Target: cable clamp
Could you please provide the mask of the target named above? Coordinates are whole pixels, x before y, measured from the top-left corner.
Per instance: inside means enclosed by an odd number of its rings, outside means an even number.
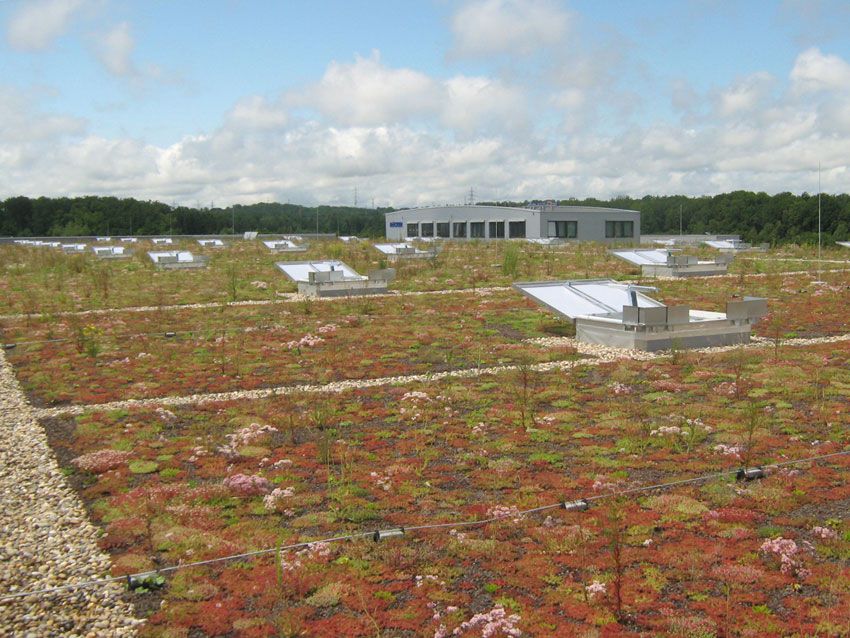
[[[383,530],[378,530],[374,532],[373,536],[373,540],[376,542],[389,538],[403,536],[404,534],[404,528],[402,527]]]
[[[563,509],[570,511],[583,511],[587,510],[589,506],[588,502],[584,499],[580,499],[575,501],[568,501],[561,504]]]

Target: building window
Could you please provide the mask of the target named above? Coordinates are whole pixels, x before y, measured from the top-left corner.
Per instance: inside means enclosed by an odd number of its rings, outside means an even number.
[[[418,237],[419,235],[418,223],[407,223],[407,237],[412,238]]]
[[[421,223],[421,237],[433,237],[434,233],[434,225],[433,222]]]
[[[437,237],[442,238],[450,238],[450,222],[437,222],[436,225],[436,229]]]
[[[548,221],[548,236],[556,238],[577,238],[577,221]]]
[[[466,238],[466,222],[453,222],[453,237],[458,238]]]
[[[485,222],[470,222],[470,238],[485,238]]]
[[[509,234],[509,238],[526,238],[526,221],[511,221],[508,225]]]
[[[489,224],[489,236],[491,239],[504,238],[505,236],[505,221],[490,221]]]
[[[606,238],[630,238],[634,237],[634,221],[606,221]]]

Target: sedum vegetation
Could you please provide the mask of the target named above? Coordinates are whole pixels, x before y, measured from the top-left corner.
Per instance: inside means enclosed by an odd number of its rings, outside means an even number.
[[[545,248],[517,242],[446,244],[439,260],[400,264],[392,296],[327,300],[298,299],[260,243],[240,241],[214,254],[208,270],[159,273],[140,258],[104,263],[43,248],[0,246],[1,325],[9,359],[40,416],[63,469],[101,531],[100,545],[113,559],[113,576],[187,565],[127,594],[144,618],[143,637],[380,636],[437,638],[451,636],[842,636],[850,633],[850,454],[795,465],[789,461],[850,451],[850,343],[846,316],[850,277],[840,250],[827,249],[819,286],[811,250],[794,247],[735,261],[730,277],[654,282],[664,300],[717,311],[734,294],[768,296],[771,313],[756,326],[757,344],[709,351],[674,351],[641,361],[627,356],[605,361],[580,353],[565,324],[505,286],[515,280],[607,276],[638,281],[637,271],[593,244]],[[381,258],[369,245],[314,241],[307,256],[339,257],[362,271]],[[722,472],[709,480],[618,496],[619,491]],[[196,566],[190,563],[267,549],[254,558]],[[735,480],[742,466],[766,468],[761,480]],[[275,389],[260,397],[204,393]],[[558,505],[589,498],[587,511]],[[375,530],[405,530],[376,540]]]

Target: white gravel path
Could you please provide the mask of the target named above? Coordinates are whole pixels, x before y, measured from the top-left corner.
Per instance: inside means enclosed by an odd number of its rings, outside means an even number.
[[[228,392],[124,400],[98,404],[81,404],[35,409],[31,410],[37,418],[46,418],[64,415],[74,416],[94,411],[106,411],[135,408],[176,407],[222,401],[262,399],[280,395],[307,393],[343,392],[348,390],[435,381],[446,379],[470,378],[516,370],[516,365],[451,370],[441,372],[355,380],[347,380],[325,384],[282,386],[258,390],[239,390]],[[671,356],[669,351],[649,352],[630,350],[578,342],[574,338],[564,337],[529,339],[527,342],[556,347],[571,347],[586,358],[578,360],[565,360],[535,364],[530,367],[533,371],[565,370],[582,365],[596,365],[621,359],[627,359],[647,361]],[[774,341],[753,336],[751,343],[690,350],[686,352],[712,353],[725,352],[741,348],[759,348],[774,347]],[[809,339],[788,339],[780,341],[780,347],[798,347],[850,340],[849,333],[837,336]]]
[[[125,313],[143,313],[157,311],[170,311],[186,309],[218,309],[224,307],[242,307],[292,303],[307,301],[316,302],[336,302],[348,299],[347,297],[308,297],[295,293],[278,293],[278,299],[233,301],[225,302],[211,302],[191,304],[177,304],[157,306],[134,306],[73,311],[51,312],[50,317],[101,315]],[[511,286],[484,287],[436,290],[430,291],[409,291],[393,290],[383,294],[369,295],[374,298],[409,296],[461,294],[474,294],[485,295],[493,292],[509,290]],[[767,273],[728,273],[700,279],[729,278],[762,278],[770,275],[779,276],[814,275],[810,270]],[[38,319],[44,317],[44,313],[13,313],[0,316],[0,320]],[[642,280],[673,281],[682,281],[681,277],[642,277]],[[794,259],[788,259],[788,261],[805,261]],[[824,272],[835,272],[839,269]],[[850,262],[833,262],[837,263],[850,263]]]
[[[309,297],[296,293],[280,293],[279,298],[275,299],[226,302],[213,302],[189,304],[179,304],[156,306],[131,306],[125,307],[58,312],[49,314],[49,317],[78,316],[84,316],[129,313],[144,313],[158,311],[170,311],[190,309],[219,309],[223,307],[244,307],[303,302],[338,302],[350,299],[349,297]],[[430,291],[391,291],[386,293],[370,295],[362,298],[377,298],[411,296],[459,294],[486,294],[497,291],[509,290],[509,287],[477,287],[479,288],[449,289]],[[48,316],[43,313],[13,313],[0,316],[0,320],[38,319]]]
[[[46,435],[26,401],[4,354],[0,351],[0,503],[0,597],[13,594],[99,579],[109,575],[110,559],[96,545],[97,531],[88,520],[82,504],[65,480],[49,447]],[[139,621],[134,618],[132,606],[120,600],[123,585],[114,583],[83,589],[0,601],[0,635],[27,638],[59,637],[82,638],[135,636]]]

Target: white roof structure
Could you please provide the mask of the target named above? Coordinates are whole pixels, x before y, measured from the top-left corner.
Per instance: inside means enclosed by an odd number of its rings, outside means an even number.
[[[324,261],[280,262],[276,262],[276,266],[293,281],[298,282],[306,282],[310,281],[310,273],[316,273],[341,272],[343,280],[352,281],[358,281],[365,280],[368,278],[359,274],[343,262],[336,260],[326,260]]]
[[[13,241],[16,244],[33,246],[44,247],[48,247],[57,248],[61,246],[61,243],[57,241],[49,241],[20,239],[17,239]]]
[[[726,274],[730,263],[734,259],[734,255],[728,253],[718,256],[712,261],[699,261],[697,256],[680,254],[676,249],[616,249],[607,251],[611,254],[632,264],[640,266],[642,273],[647,276],[676,277],[713,276]]]
[[[120,241],[126,243],[135,243],[138,241],[137,238],[133,237],[124,237],[120,238]]]
[[[340,236],[338,237],[341,241],[346,242],[359,241],[360,239],[359,237],[355,236]]]
[[[750,244],[743,242],[739,239],[725,239],[723,240],[708,240],[704,242],[707,245],[718,250],[735,251],[747,250],[751,248]]]
[[[547,245],[547,246],[563,244],[563,240],[553,237],[549,237],[545,238],[526,238],[526,242],[534,243],[540,245]]]
[[[277,262],[276,266],[298,285],[298,293],[307,296],[325,297],[356,296],[388,293],[388,283],[394,279],[395,271],[391,268],[370,271],[368,276],[362,276],[341,261],[327,260],[325,261]]]
[[[92,246],[91,248],[95,255],[99,257],[109,257],[128,256],[133,253],[124,246],[111,246]]]
[[[835,243],[841,246],[850,248],[850,242],[845,242],[839,241]]]
[[[105,242],[110,241],[113,239],[111,237],[105,236],[99,236],[95,238],[97,242]]]
[[[303,252],[307,249],[297,244],[289,239],[279,239],[275,240],[264,240],[263,243],[273,252],[295,252],[299,251]]]
[[[375,244],[374,247],[392,260],[402,258],[422,258],[433,257],[439,252],[439,248],[434,247],[426,251],[420,250],[410,243],[404,242],[397,243]],[[419,241],[424,241],[421,237]]]
[[[513,286],[526,295],[557,313],[572,320],[580,316],[608,315],[621,312],[624,305],[633,305],[636,299],[638,307],[659,307],[664,305],[643,294],[650,288],[620,283],[610,279],[590,279],[584,280],[525,283],[517,283]]]
[[[375,244],[374,247],[382,253],[388,255],[394,255],[403,254],[407,252],[417,251],[413,245],[403,242],[401,243]]]
[[[258,235],[258,231],[245,231],[243,234],[243,238],[246,240],[254,240],[256,239]]]
[[[156,263],[163,263],[176,260],[177,263],[190,263],[194,261],[194,255],[188,251],[178,251],[149,251],[148,254],[151,259]]]
[[[665,249],[617,249],[608,251],[611,254],[630,263],[640,266],[645,265],[666,265],[668,257],[669,251]]]
[[[153,244],[158,245],[169,245],[173,243],[173,242],[172,238],[168,237],[163,237],[165,238],[152,238],[152,240]]]
[[[224,247],[225,243],[219,239],[197,239],[198,243],[202,246],[207,247]]]
[[[752,324],[767,312],[766,299],[746,297],[728,302],[725,313],[694,310],[685,305],[667,306],[643,294],[655,288],[630,285],[608,279],[590,279],[566,281],[515,283],[513,287],[558,314],[574,322],[577,341],[621,348],[651,351],[681,347],[706,347],[749,342]]]
[[[62,244],[61,247],[64,253],[81,253],[85,251],[87,245],[84,243],[72,243],[70,244]]]

